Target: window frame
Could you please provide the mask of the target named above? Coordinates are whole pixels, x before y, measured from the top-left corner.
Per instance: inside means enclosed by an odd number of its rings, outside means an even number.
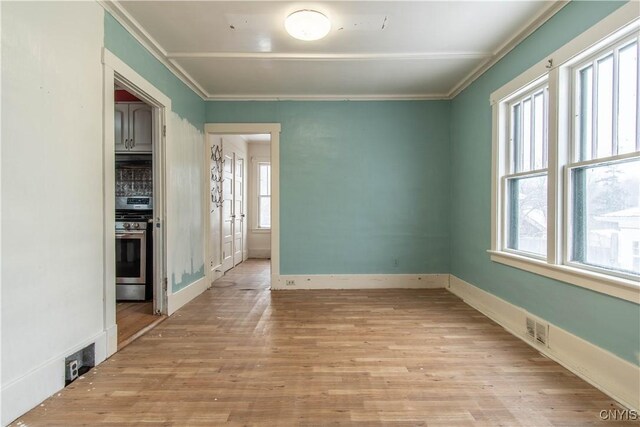
[[[572,75],[582,64],[599,57],[607,56],[605,49],[630,42],[632,38],[638,38],[640,27],[640,14],[632,4],[626,4],[580,35],[511,81],[491,94],[493,155],[492,161],[491,247],[488,251],[492,261],[497,262],[640,304],[640,276],[572,261],[570,250],[570,201],[571,193],[570,173],[576,168],[622,160],[640,158],[640,151],[581,162],[575,161],[576,143],[573,134],[577,131],[573,117],[576,79]],[[547,256],[541,256],[507,247],[508,198],[507,179],[515,177],[509,167],[510,155],[509,138],[510,104],[546,82],[548,87],[547,187]],[[544,169],[520,173],[529,177],[532,172],[544,173]]]
[[[515,104],[521,104],[527,99],[532,98],[532,114],[534,114],[534,108],[533,99],[536,93],[542,89],[547,91],[544,107],[548,112],[548,79],[545,77],[528,85],[504,102],[504,109],[505,119],[502,125],[506,140],[502,143],[506,142],[504,161],[503,167],[505,173],[501,174],[502,198],[504,202],[501,207],[501,213],[504,219],[501,223],[501,239],[500,246],[503,251],[542,260],[546,259],[546,255],[539,254],[518,249],[510,248],[508,243],[510,223],[510,206],[509,187],[508,183],[512,180],[514,180],[546,176],[548,181],[548,162],[547,167],[538,169],[533,169],[525,171],[517,171],[517,167],[513,149],[514,144],[507,142],[511,137],[512,116],[511,111]],[[543,132],[547,133],[547,155],[548,153],[548,119]],[[533,138],[530,142],[531,148],[534,145]],[[532,156],[530,162],[535,164],[535,160]]]
[[[562,66],[570,81],[567,88],[559,88],[569,90],[570,116],[566,118],[569,129],[569,141],[567,145],[568,152],[562,176],[565,196],[562,205],[563,223],[567,226],[563,227],[562,246],[562,263],[571,267],[581,269],[634,281],[640,280],[640,275],[634,275],[618,270],[608,269],[594,265],[574,261],[572,255],[574,241],[572,233],[574,226],[572,222],[573,212],[572,200],[574,195],[572,177],[572,171],[579,169],[610,164],[618,164],[635,159],[640,160],[640,143],[636,135],[636,151],[629,153],[597,157],[597,145],[599,141],[593,142],[597,134],[597,114],[592,112],[591,159],[582,160],[581,149],[578,139],[579,126],[577,116],[578,79],[576,77],[577,71],[592,66],[594,71],[594,86],[597,85],[596,71],[597,62],[611,55],[614,61],[612,65],[614,86],[612,104],[613,116],[617,114],[617,105],[619,88],[616,75],[618,59],[618,52],[622,46],[633,43],[634,39],[640,50],[640,36],[634,33],[628,34],[622,29],[619,34],[614,34],[612,39],[597,48],[588,49],[585,53],[575,57]],[[617,133],[617,124],[612,119],[612,152],[618,148]],[[640,123],[636,116],[636,132],[640,131]],[[592,109],[597,102],[597,96],[593,95]],[[640,114],[640,106],[637,107],[636,115]],[[640,79],[640,68],[636,77]],[[640,103],[640,95],[635,102]],[[636,88],[640,92],[640,85]]]

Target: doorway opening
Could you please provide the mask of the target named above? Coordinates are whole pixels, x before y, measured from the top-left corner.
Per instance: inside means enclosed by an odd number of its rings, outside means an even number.
[[[104,186],[105,308],[105,328],[108,338],[106,355],[111,355],[149,330],[166,318],[167,297],[165,261],[166,257],[164,221],[165,215],[165,165],[166,113],[172,105],[167,97],[105,49],[103,53],[104,73]]]
[[[229,278],[234,277],[234,272],[254,271],[267,276],[269,285],[278,273],[279,246],[278,225],[279,212],[278,181],[279,124],[207,124],[205,128],[207,139],[207,163],[209,196],[208,200],[209,212],[207,224],[207,256],[209,267],[207,274],[210,284],[224,275]]]
[[[153,158],[154,144],[153,119],[153,106],[146,103],[120,84],[116,83],[114,88],[115,182],[115,217],[116,243],[115,247],[116,287],[116,324],[118,328],[118,349],[122,348],[161,321],[159,305],[156,301],[157,293],[154,288],[154,259],[156,255],[154,248],[154,197],[154,163]]]

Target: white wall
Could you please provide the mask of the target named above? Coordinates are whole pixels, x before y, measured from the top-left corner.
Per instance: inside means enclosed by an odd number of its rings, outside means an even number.
[[[257,172],[257,161],[270,161],[270,144],[264,143],[248,143],[248,155],[250,160],[248,177],[249,181],[248,194],[249,198],[248,207],[248,249],[250,258],[270,258],[271,252],[270,246],[271,244],[271,231],[257,230],[257,183],[258,179]]]
[[[64,385],[64,357],[91,342],[96,342],[98,360],[104,359],[105,350],[103,310],[102,97],[102,70],[100,58],[103,41],[103,9],[95,2],[50,3],[44,2],[2,2],[2,131],[2,273],[2,424],[6,424]]]
[[[2,240],[2,291],[1,310],[2,392],[1,423],[5,425],[64,387],[64,358],[91,343],[96,344],[96,363],[103,362],[107,353],[106,325],[104,276],[103,123],[103,70],[101,58],[104,41],[104,11],[97,2],[0,2],[2,41],[2,147],[1,170]],[[204,277],[203,132],[173,112],[167,112],[168,129],[166,153],[167,271],[175,273],[176,289],[169,289],[169,311],[173,312],[203,291]]]
[[[205,275],[204,256],[203,209],[203,166],[202,157],[203,153],[204,133],[186,120],[171,111],[168,116],[171,121],[171,135],[168,135],[167,150],[167,242],[168,248],[167,259],[169,275],[169,286],[176,292],[190,285]]]

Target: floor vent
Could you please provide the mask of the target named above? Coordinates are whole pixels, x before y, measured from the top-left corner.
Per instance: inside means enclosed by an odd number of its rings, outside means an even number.
[[[536,322],[536,341],[540,344],[542,344],[546,346],[548,345],[548,324],[544,324],[542,323]]]
[[[548,334],[549,328],[548,324],[532,317],[527,314],[526,321],[526,335],[533,341],[544,346],[548,346]]]
[[[533,340],[535,340],[535,320],[527,316],[526,321],[526,330],[527,336]]]

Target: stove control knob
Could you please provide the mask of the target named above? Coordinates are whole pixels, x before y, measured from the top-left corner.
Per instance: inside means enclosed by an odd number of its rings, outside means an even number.
[[[124,223],[124,227],[125,229],[129,229],[131,225],[129,224],[131,223]]]
[[[141,226],[140,225],[139,223],[135,223],[134,226],[135,229],[137,229]]]

